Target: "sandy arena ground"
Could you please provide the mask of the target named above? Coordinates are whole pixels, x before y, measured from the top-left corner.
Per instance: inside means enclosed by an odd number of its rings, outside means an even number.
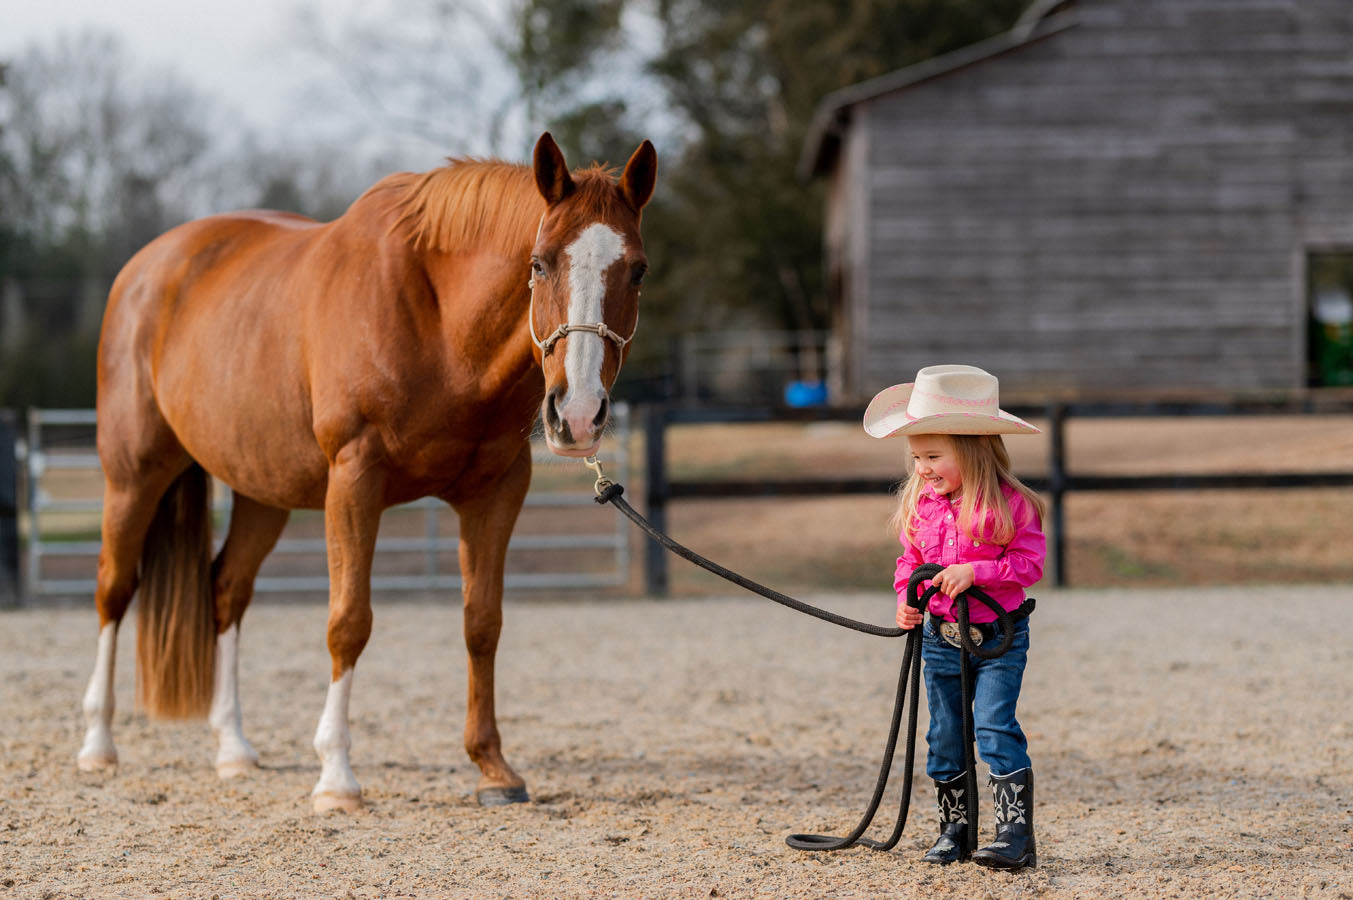
[[[92,663],[96,626],[92,608],[28,609],[0,616],[0,898],[736,897],[1353,898],[1353,647],[1347,639],[1353,586],[1137,591],[1042,591],[1021,710],[1037,770],[1040,867],[1031,873],[995,873],[967,864],[937,870],[917,860],[936,829],[931,790],[920,774],[908,831],[894,852],[801,853],[784,846],[794,831],[845,832],[855,823],[874,784],[902,643],[846,632],[754,598],[583,602],[511,601],[499,659],[499,710],[507,757],[527,778],[532,804],[481,810],[471,797],[477,774],[461,750],[465,679],[458,613],[452,603],[377,602],[374,637],[359,665],[352,707],[354,766],[370,807],[364,815],[315,817],[308,796],[319,770],[311,742],[329,671],[322,605],[261,601],[245,619],[242,686],[246,731],[264,759],[250,778],[219,782],[211,765],[215,747],[205,723],[150,724],[132,710],[132,623],[122,630],[115,729],[122,761],[116,775],[80,775],[73,764],[83,731],[79,703]],[[812,598],[858,619],[890,621],[892,598],[877,594]],[[874,834],[889,832],[897,795],[890,791]],[[983,835],[990,835],[990,801],[984,796]]]

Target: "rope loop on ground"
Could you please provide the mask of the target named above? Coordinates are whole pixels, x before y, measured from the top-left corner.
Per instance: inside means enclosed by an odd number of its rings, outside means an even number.
[[[905,828],[912,791],[921,668],[922,625],[907,630],[862,622],[807,604],[738,574],[692,551],[655,528],[623,499],[623,486],[606,480],[595,457],[589,457],[585,463],[597,473],[596,503],[611,503],[653,540],[680,557],[736,585],[799,612],[862,633],[885,637],[906,637],[887,741],[873,795],[860,821],[848,835],[842,837],[803,833],[790,834],[785,841],[791,848],[808,851],[839,850],[858,844],[877,850],[888,851],[898,843]],[[955,598],[962,650],[984,660],[1003,656],[1013,642],[1013,620],[1007,611],[975,585]],[[882,842],[863,837],[881,803],[894,759],[904,706],[908,711],[906,749],[899,812],[892,834]],[[996,613],[1003,634],[999,647],[986,651],[971,642],[968,599],[971,595]],[[971,709],[972,687],[966,654],[960,666],[964,708],[964,733],[969,797],[977,797]],[[923,564],[911,572],[904,599],[913,609],[924,610],[939,589],[932,584],[921,593],[921,583],[934,578],[945,567],[935,564]],[[976,816],[969,816],[970,846],[976,846]]]

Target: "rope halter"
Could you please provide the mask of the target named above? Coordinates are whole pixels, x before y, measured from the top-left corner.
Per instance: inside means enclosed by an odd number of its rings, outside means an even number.
[[[623,350],[632,340],[637,330],[637,316],[634,332],[628,337],[624,337],[610,328],[603,322],[578,324],[562,323],[549,336],[542,340],[537,337],[533,320],[534,294],[532,290],[531,302],[528,308],[528,322],[533,342],[541,349],[543,357],[549,355],[557,341],[571,333],[590,333],[615,342],[618,352]]]
[[[542,357],[549,355],[557,342],[571,333],[590,333],[604,339],[614,341],[618,352],[623,353],[625,347],[633,340],[638,328],[637,309],[635,326],[629,337],[624,337],[610,328],[603,322],[576,324],[562,323],[547,337],[543,340],[537,337],[533,317],[535,301],[534,296],[534,270],[528,280],[528,288],[530,292],[530,299],[528,305],[528,323],[532,340],[542,352]],[[543,213],[536,233],[538,241],[544,217]]]

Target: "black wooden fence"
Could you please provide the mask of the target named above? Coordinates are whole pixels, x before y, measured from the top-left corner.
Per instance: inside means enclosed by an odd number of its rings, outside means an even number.
[[[20,597],[19,561],[18,498],[17,494],[18,476],[18,467],[15,453],[17,441],[17,418],[8,410],[0,409],[0,608],[16,606]]]
[[[1040,407],[1010,406],[1010,411],[1025,418],[1045,418],[1050,436],[1047,476],[1021,476],[1031,487],[1047,493],[1050,499],[1049,531],[1053,581],[1058,587],[1067,585],[1065,499],[1070,492],[1335,487],[1353,487],[1353,471],[1268,473],[1248,472],[1102,475],[1076,474],[1067,461],[1065,437],[1067,421],[1073,417],[1086,418],[1352,414],[1353,393],[1315,390],[1291,397],[1245,400],[1126,403],[1055,403]],[[671,501],[697,498],[734,500],[745,497],[886,494],[895,487],[895,479],[859,478],[672,480],[667,475],[665,436],[668,426],[684,424],[861,421],[861,409],[700,408],[649,406],[642,411],[645,432],[646,514],[657,528],[666,531],[666,508]],[[16,603],[20,590],[15,418],[0,409],[0,607]],[[667,552],[650,540],[644,556],[645,590],[652,597],[668,593]]]
[[[1098,475],[1074,473],[1066,455],[1066,425],[1069,418],[1123,418],[1213,416],[1283,416],[1353,414],[1353,394],[1343,391],[1312,391],[1290,396],[1243,399],[1161,401],[1128,403],[1076,402],[1007,407],[1009,411],[1024,418],[1045,418],[1050,438],[1047,475],[1019,475],[1032,488],[1046,493],[1051,498],[1048,527],[1053,581],[1056,586],[1067,586],[1065,497],[1072,492],[1337,487],[1353,487],[1353,471],[1269,473],[1253,472]],[[666,507],[671,501],[696,498],[732,500],[745,497],[880,494],[894,490],[896,479],[846,477],[793,479],[672,480],[667,474],[665,436],[668,426],[685,424],[862,421],[863,409],[700,408],[653,406],[643,411],[646,440],[646,504],[648,517],[660,530],[666,530]],[[667,552],[650,540],[645,553],[645,586],[647,594],[660,597],[668,592]]]

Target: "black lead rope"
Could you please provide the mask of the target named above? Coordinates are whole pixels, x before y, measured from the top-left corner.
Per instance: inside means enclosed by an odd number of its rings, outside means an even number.
[[[601,474],[600,465],[590,458],[587,464],[598,473],[596,503],[611,503],[650,537],[671,552],[747,590],[802,613],[858,632],[885,637],[906,637],[889,732],[876,785],[868,807],[851,833],[843,837],[813,834],[790,834],[785,841],[791,848],[808,851],[838,850],[859,844],[881,851],[891,850],[900,840],[908,817],[913,778],[921,664],[921,625],[909,630],[869,624],[809,605],[751,580],[692,551],[656,529],[623,499],[623,486],[609,481]],[[982,659],[993,659],[1006,653],[1013,640],[1013,623],[1007,611],[975,585],[955,599],[962,649]],[[879,808],[888,782],[900,729],[902,711],[910,697],[904,774],[898,818],[891,836],[883,842],[862,837]],[[967,597],[971,595],[995,612],[1001,625],[1001,643],[995,650],[983,650],[971,642]],[[975,799],[977,791],[971,699],[973,690],[966,654],[960,660],[963,706],[967,796]],[[914,570],[907,585],[906,603],[914,609],[923,611],[938,588],[932,585],[920,596],[920,584],[940,573],[944,567],[925,563]],[[977,816],[968,815],[968,846],[977,846]]]

